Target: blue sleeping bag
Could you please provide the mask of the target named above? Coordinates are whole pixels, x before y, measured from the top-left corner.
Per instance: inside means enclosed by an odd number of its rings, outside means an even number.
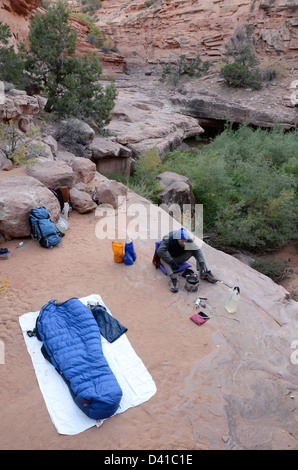
[[[69,388],[75,402],[88,417],[95,420],[108,418],[117,411],[122,395],[122,391],[103,353],[99,327],[91,311],[78,298],[72,298],[62,303],[56,303],[54,299],[47,303],[41,310],[37,319],[36,326],[37,337],[43,342],[43,353],[62,376]]]

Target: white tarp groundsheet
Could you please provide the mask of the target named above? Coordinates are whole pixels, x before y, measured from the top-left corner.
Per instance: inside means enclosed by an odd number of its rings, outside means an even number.
[[[101,426],[105,420],[96,421],[89,418],[77,407],[72,398],[67,385],[56,370],[44,357],[41,352],[41,342],[35,337],[29,337],[26,332],[34,328],[39,311],[26,313],[19,317],[19,322],[29,354],[32,360],[38,383],[53,423],[58,433],[68,435],[77,434],[93,426]],[[119,338],[111,344],[102,336],[102,344],[103,352],[123,392],[123,396],[116,414],[121,413],[132,407],[138,406],[151,398],[156,392],[156,386],[150,374],[142,361],[135,352],[125,333]],[[106,307],[107,311],[111,313],[99,295],[93,294],[80,299],[86,306],[88,301],[94,304],[98,303]]]

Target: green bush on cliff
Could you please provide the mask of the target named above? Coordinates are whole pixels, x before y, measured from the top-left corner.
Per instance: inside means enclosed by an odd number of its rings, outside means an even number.
[[[82,11],[83,13],[87,13],[90,15],[94,15],[97,10],[101,8],[102,4],[100,0],[81,0],[82,7]]]
[[[233,87],[249,87],[253,89],[260,89],[262,86],[262,74],[260,70],[257,66],[259,61],[254,52],[253,41],[253,26],[246,24],[237,30],[226,45],[227,54],[226,63],[220,70],[220,74],[225,80],[227,84]],[[228,63],[228,58],[230,55],[234,57],[234,63]]]
[[[144,3],[144,4],[146,8],[152,7],[151,6],[156,4],[156,3],[160,1],[158,0],[146,0]]]
[[[210,61],[205,61],[203,62],[199,54],[194,58],[188,58],[183,53],[177,60],[175,64],[169,63],[163,68],[161,79],[162,82],[169,80],[175,87],[183,75],[184,76],[192,77],[194,76],[199,77],[208,72],[210,65]]]
[[[87,37],[87,40],[97,48],[101,48],[103,45],[106,39],[105,35],[95,23],[94,19],[87,13],[73,13],[73,17],[74,16],[82,20],[88,25],[89,29],[89,33]]]
[[[234,63],[225,65],[222,69],[220,73],[227,83],[229,85],[233,87],[248,87],[254,89],[260,89],[262,86],[262,75],[260,69],[251,69],[246,65],[240,64],[235,61]]]

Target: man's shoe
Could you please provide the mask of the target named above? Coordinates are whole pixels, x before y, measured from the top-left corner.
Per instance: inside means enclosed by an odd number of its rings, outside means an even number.
[[[178,292],[177,281],[177,279],[175,275],[173,274],[169,277],[171,277],[172,285],[170,289],[171,292],[176,293]]]
[[[214,277],[214,276],[210,270],[209,271],[205,271],[201,276],[201,279],[206,280],[211,283],[215,283],[218,282],[218,279]]]

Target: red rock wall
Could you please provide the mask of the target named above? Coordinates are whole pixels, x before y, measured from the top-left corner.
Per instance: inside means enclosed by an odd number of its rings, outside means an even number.
[[[42,2],[42,0],[0,0],[0,22],[8,24],[13,35],[12,42],[15,44],[19,42],[27,42],[29,21],[34,11]]]
[[[141,66],[150,63],[166,62],[176,59],[180,54],[194,55],[199,53],[203,59],[221,60],[225,52],[225,44],[238,28],[247,23],[253,25],[257,53],[265,59],[280,58],[292,67],[297,68],[298,44],[298,7],[297,0],[155,0],[151,7],[146,7],[145,0],[135,0],[124,2],[120,0],[102,0],[102,8],[97,11],[98,20],[97,24],[104,32],[115,40],[119,51],[119,56],[103,57],[109,65],[115,68],[119,66],[122,71],[125,67],[125,58],[128,64]],[[8,23],[13,34],[13,42],[27,41],[29,20],[37,7],[41,4],[43,0],[0,0],[0,21]],[[85,39],[85,26],[78,21],[73,19],[74,26],[78,29],[79,34],[78,53],[90,52],[93,48]]]
[[[7,3],[10,3],[12,10],[13,11],[18,14],[21,15],[25,16],[29,16],[33,10],[35,10],[42,2],[42,0],[28,0],[30,1],[24,0],[11,0]]]
[[[126,60],[122,55],[114,53],[112,54],[108,54],[92,46],[90,42],[86,38],[89,32],[89,27],[85,22],[78,18],[74,16],[70,16],[69,20],[72,26],[76,29],[78,34],[77,41],[77,54],[80,55],[85,54],[89,55],[93,52],[97,53],[104,72],[109,74],[112,76],[116,73],[123,73],[126,68]]]
[[[182,54],[200,54],[203,59],[220,59],[225,52],[225,43],[241,25],[248,23],[254,26],[257,51],[265,58],[281,57],[287,60],[297,62],[298,48],[298,9],[297,0],[156,0],[151,6],[146,8],[144,0],[135,0],[125,3],[121,0],[102,0],[102,7],[98,12],[98,25],[107,34],[112,36],[116,41],[120,54],[124,55],[130,64],[143,64],[147,62],[167,61],[173,59]]]

